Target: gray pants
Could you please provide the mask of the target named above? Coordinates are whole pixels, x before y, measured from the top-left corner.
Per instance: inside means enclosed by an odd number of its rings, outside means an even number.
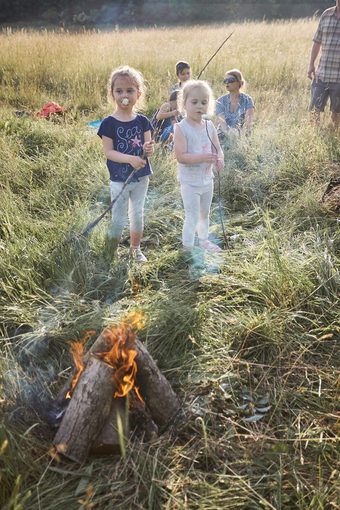
[[[127,185],[122,194],[118,199],[113,206],[112,211],[111,225],[109,231],[109,237],[114,238],[120,238],[122,234],[128,215],[130,223],[130,231],[133,232],[139,233],[143,232],[144,222],[144,216],[143,218],[145,200],[149,182],[149,176],[145,176],[140,178],[139,177],[139,182],[131,182]],[[123,182],[118,182],[110,181],[111,201],[115,198],[123,186]]]
[[[209,223],[209,216],[213,193],[213,179],[209,184],[202,186],[194,186],[185,183],[181,183],[181,191],[185,213],[185,219],[182,236],[183,244],[186,247],[190,247],[194,246],[195,231],[197,230],[198,238],[203,241],[208,239]]]

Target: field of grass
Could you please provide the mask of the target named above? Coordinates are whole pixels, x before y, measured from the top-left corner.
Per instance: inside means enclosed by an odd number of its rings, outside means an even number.
[[[318,128],[308,122],[309,83],[306,73],[316,19],[287,22],[261,23],[105,32],[57,32],[3,31],[0,35],[0,216],[0,312],[1,326],[0,387],[0,507],[5,510],[38,509],[207,510],[228,509],[340,509],[339,452],[340,419],[339,288],[340,237],[338,217],[324,209],[319,201],[330,178],[339,174],[340,152],[339,135],[327,129],[327,117]],[[112,112],[105,93],[110,70],[124,63],[141,70],[148,86],[143,113],[151,117],[175,81],[173,69],[177,59],[189,60],[195,76],[225,37],[233,31],[232,37],[201,76],[211,84],[217,97],[223,93],[222,78],[227,68],[240,67],[248,83],[246,90],[256,103],[256,124],[250,136],[227,149],[222,180],[222,206],[230,248],[209,265],[199,278],[191,279],[180,249],[183,215],[174,158],[158,149],[152,159],[153,174],[146,204],[144,250],[150,262],[139,268],[128,260],[128,235],[124,235],[117,262],[107,263],[105,240],[109,217],[102,221],[88,236],[62,248],[61,243],[100,214],[109,201],[107,172],[99,138],[86,125]],[[80,339],[87,330],[101,331],[135,310],[143,310],[147,322],[139,335],[182,401],[183,416],[152,443],[127,438],[125,457],[89,458],[84,466],[56,461],[50,450],[54,433],[43,417],[73,366],[67,341]],[[64,119],[48,121],[30,116],[18,118],[14,110],[38,111],[51,100],[69,109]],[[223,243],[216,193],[212,209],[211,232]]]

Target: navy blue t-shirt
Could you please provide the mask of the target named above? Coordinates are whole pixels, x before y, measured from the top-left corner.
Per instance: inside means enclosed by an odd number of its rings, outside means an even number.
[[[125,122],[118,120],[111,116],[106,117],[102,122],[97,133],[100,137],[105,136],[112,139],[114,149],[122,153],[142,157],[144,140],[144,132],[152,129],[150,121],[143,115],[137,114],[136,118],[130,121]],[[107,165],[110,175],[110,180],[115,181],[124,182],[133,170],[131,164],[115,162],[107,159]],[[145,166],[137,171],[131,181],[138,181],[140,177],[152,174],[151,167],[147,158],[146,159],[147,162]]]

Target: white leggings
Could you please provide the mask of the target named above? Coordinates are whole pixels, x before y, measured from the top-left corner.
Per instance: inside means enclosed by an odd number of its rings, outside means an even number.
[[[128,216],[129,216],[130,226],[130,232],[141,233],[143,232],[144,222],[143,214],[144,210],[144,204],[149,183],[149,179],[148,175],[143,177],[139,178],[139,182],[130,182],[126,187],[121,195],[112,207],[112,213],[111,224],[109,230],[109,237],[114,238],[120,238],[122,234]],[[115,198],[123,186],[123,182],[118,182],[110,181],[111,201]]]
[[[190,247],[194,246],[195,231],[197,230],[199,240],[205,240],[208,238],[209,224],[209,216],[213,193],[213,180],[209,184],[202,186],[194,186],[184,183],[181,184],[181,191],[185,214],[185,219],[182,236],[183,244],[186,247]]]

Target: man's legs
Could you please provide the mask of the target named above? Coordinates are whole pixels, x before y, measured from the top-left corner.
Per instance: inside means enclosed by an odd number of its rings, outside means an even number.
[[[319,123],[320,119],[320,112],[323,112],[329,96],[330,100],[331,119],[330,128],[335,130],[340,127],[340,83],[325,83],[320,80],[314,80],[311,89],[311,100],[310,104],[311,120],[314,123]]]
[[[335,130],[339,128],[340,126],[340,83],[335,83],[330,85],[330,99],[331,121],[331,128]]]

